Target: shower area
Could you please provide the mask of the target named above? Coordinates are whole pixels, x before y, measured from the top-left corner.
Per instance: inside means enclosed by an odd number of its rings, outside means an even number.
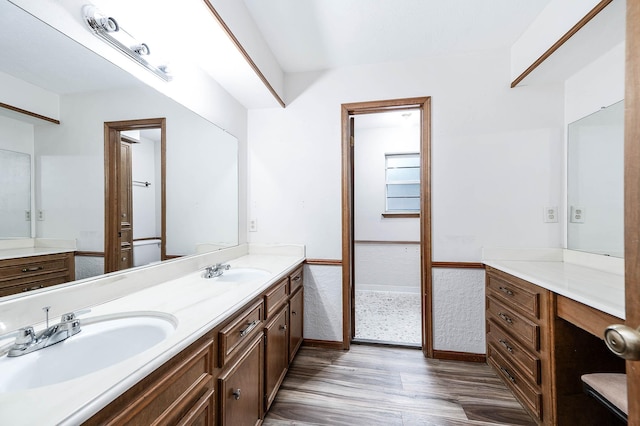
[[[354,119],[354,173],[354,246],[353,269],[355,332],[353,341],[421,347],[421,340],[420,213],[420,110],[402,110],[358,115]]]

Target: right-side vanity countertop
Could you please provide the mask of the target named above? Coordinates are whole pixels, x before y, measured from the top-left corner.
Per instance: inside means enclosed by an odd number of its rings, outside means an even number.
[[[535,284],[561,295],[619,318],[625,319],[625,283],[623,273],[617,273],[616,268],[605,268],[601,269],[587,266],[583,263],[573,263],[574,256],[563,252],[555,249],[551,249],[554,254],[542,256],[531,256],[532,260],[516,259],[525,256],[513,256],[516,260],[507,259],[508,256],[494,256],[500,259],[490,259],[495,254],[491,251],[483,253],[483,260],[484,264]],[[621,261],[620,258],[613,261]]]

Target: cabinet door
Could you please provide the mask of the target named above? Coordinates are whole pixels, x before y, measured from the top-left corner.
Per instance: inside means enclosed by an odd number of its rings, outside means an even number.
[[[266,409],[269,408],[287,371],[289,357],[288,352],[288,341],[287,324],[288,308],[286,305],[265,327],[266,344],[265,351],[265,381]]]
[[[259,333],[254,339],[246,351],[240,355],[238,359],[226,369],[219,379],[220,392],[220,419],[221,425],[233,426],[240,425],[254,425],[260,423],[263,415],[263,359],[264,351],[263,334]]]
[[[289,362],[292,362],[303,340],[303,319],[304,315],[303,308],[304,303],[303,288],[300,288],[290,299],[289,343]]]

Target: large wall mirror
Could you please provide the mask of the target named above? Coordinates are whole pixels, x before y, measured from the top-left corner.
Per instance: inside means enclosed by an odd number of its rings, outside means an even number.
[[[567,208],[568,212],[567,231],[568,249],[624,258],[624,219],[623,196],[624,128],[624,101],[623,100],[568,125]]]
[[[33,186],[35,205],[32,210],[43,213],[35,222],[35,236],[39,238],[76,239],[79,252],[99,254],[104,251],[105,180],[104,171],[104,122],[158,118],[166,118],[166,253],[168,257],[188,255],[196,252],[196,245],[205,243],[223,247],[238,245],[238,142],[235,137],[195,113],[141,82],[111,63],[10,3],[3,1],[0,10],[3,25],[0,29],[0,49],[3,53],[0,63],[0,78],[0,87],[11,79],[17,79],[60,95],[60,125],[24,118],[0,107],[0,126],[26,121],[32,126],[32,137],[26,143],[25,152],[34,152],[34,181]],[[133,179],[142,184],[135,184],[134,193],[142,193],[151,200],[157,200],[160,189],[157,136],[152,131],[140,135],[146,146],[139,145],[133,165],[144,163],[137,172],[133,169]],[[159,237],[159,212],[145,211],[144,219],[138,219],[139,230],[145,230],[141,238]],[[77,279],[103,272],[102,262],[86,262]],[[14,237],[6,230],[0,227],[0,238]],[[149,201],[148,210],[159,208],[156,201]],[[21,225],[31,228],[22,211]],[[76,262],[81,270],[83,257],[79,257]],[[4,171],[3,161],[0,156],[0,170]]]
[[[6,238],[29,238],[31,234],[31,156],[26,153],[0,149],[0,235]]]

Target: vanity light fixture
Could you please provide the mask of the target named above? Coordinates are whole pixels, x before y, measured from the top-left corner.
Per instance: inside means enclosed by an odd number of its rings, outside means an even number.
[[[115,48],[143,66],[165,81],[172,81],[167,64],[153,64],[150,56],[151,50],[147,44],[139,42],[130,34],[121,27],[114,18],[103,14],[93,5],[88,4],[83,7],[83,13],[85,21],[94,34]]]

